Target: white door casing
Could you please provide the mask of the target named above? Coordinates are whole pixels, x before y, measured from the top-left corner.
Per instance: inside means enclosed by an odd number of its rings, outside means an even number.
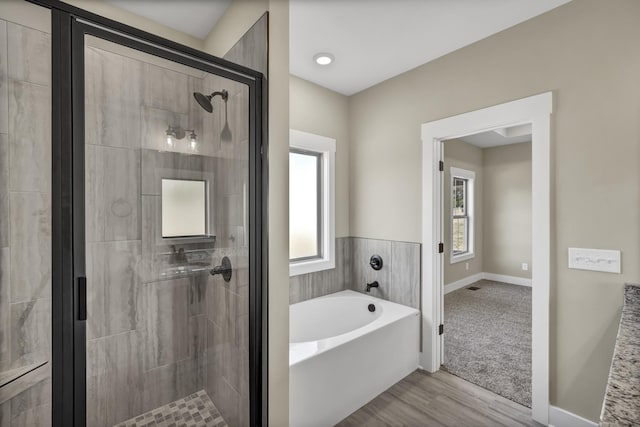
[[[532,354],[532,419],[548,426],[549,412],[549,313],[551,240],[550,231],[550,172],[550,122],[553,106],[553,95],[551,91],[541,94],[422,124],[423,161],[422,166],[422,291],[423,351],[421,355],[421,366],[430,373],[439,370],[442,360],[442,337],[438,332],[443,313],[443,265],[445,254],[438,254],[438,243],[443,241],[442,182],[443,177],[439,170],[439,162],[442,158],[442,141],[496,129],[531,123],[532,127]]]

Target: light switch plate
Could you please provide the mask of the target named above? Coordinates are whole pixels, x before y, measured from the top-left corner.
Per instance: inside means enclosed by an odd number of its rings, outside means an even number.
[[[616,250],[586,249],[588,248],[568,248],[568,268],[573,269],[577,269],[597,271],[621,274],[621,258],[620,251]]]

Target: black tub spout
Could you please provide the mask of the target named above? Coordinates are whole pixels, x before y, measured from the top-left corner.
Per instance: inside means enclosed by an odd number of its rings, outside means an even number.
[[[370,292],[371,288],[378,288],[379,286],[378,282],[376,281],[371,282],[373,283],[367,283],[366,288],[366,292]]]

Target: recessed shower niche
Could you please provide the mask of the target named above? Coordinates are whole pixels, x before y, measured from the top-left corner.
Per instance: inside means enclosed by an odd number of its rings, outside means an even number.
[[[108,426],[157,418],[181,421],[188,417],[240,426],[249,424],[249,272],[248,227],[249,133],[249,88],[244,84],[101,39],[85,36],[85,190],[87,299],[87,426]],[[209,274],[214,267],[220,267],[225,256],[234,267],[228,283],[220,274]],[[223,93],[227,95],[209,97],[210,108],[205,109],[193,93]],[[178,408],[183,403],[196,403],[199,413],[188,415]]]

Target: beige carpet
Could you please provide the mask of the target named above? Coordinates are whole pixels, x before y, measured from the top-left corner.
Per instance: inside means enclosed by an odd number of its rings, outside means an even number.
[[[444,368],[453,374],[523,405],[531,407],[531,288],[491,281],[481,280],[466,288],[459,289],[444,296]],[[468,290],[472,286],[480,287],[478,290]]]

